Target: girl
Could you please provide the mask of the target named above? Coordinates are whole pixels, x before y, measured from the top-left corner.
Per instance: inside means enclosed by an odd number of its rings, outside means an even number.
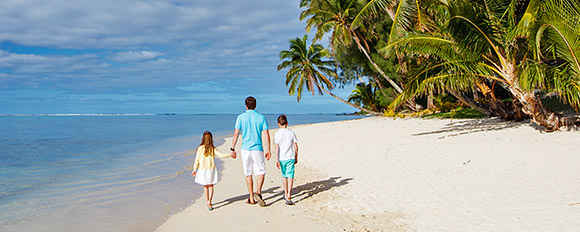
[[[214,159],[216,155],[220,158],[224,158],[231,157],[235,159],[236,156],[234,151],[231,155],[229,154],[220,153],[213,145],[213,140],[211,132],[205,131],[203,135],[201,143],[197,150],[196,158],[194,163],[193,168],[192,176],[195,176],[195,182],[200,184],[204,186],[204,191],[206,198],[208,209],[209,211],[213,210],[212,204],[212,200],[214,191],[213,185],[217,183],[218,177]]]

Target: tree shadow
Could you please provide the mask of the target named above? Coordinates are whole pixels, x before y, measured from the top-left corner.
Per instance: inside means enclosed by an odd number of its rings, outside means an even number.
[[[293,202],[297,203],[298,202],[302,201],[322,192],[327,191],[333,188],[342,186],[347,184],[354,178],[330,177],[329,179],[316,181],[307,183],[293,188],[292,191]],[[279,185],[278,187],[272,187],[265,190],[262,190],[262,194],[266,203],[266,207],[271,205],[284,199],[284,192]],[[222,201],[214,204],[214,209],[221,208],[236,202],[240,201],[245,202],[249,197],[249,193],[229,198]]]
[[[506,129],[511,128],[515,128],[519,127],[523,125],[529,124],[529,120],[517,122],[513,121],[506,121],[496,118],[491,119],[469,120],[463,120],[452,122],[448,124],[442,128],[438,130],[413,134],[413,136],[418,136],[440,134],[445,134],[438,139],[475,133],[490,131],[497,131]],[[542,128],[537,127],[533,127],[538,130]]]

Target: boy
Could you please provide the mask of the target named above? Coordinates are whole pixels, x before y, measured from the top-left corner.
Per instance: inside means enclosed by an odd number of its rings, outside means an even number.
[[[288,124],[286,115],[280,115],[277,120],[280,129],[276,132],[274,141],[275,145],[275,149],[276,155],[278,161],[276,164],[277,168],[281,170],[281,172],[283,179],[283,186],[284,188],[286,205],[291,205],[295,204],[291,200],[291,192],[293,184],[295,165],[298,161],[298,146],[297,142],[298,140],[295,134],[290,130],[286,128]]]

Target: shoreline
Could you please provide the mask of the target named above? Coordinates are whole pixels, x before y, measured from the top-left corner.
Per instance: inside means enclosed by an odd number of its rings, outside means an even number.
[[[208,212],[203,201],[196,199],[191,206],[167,219],[156,231],[226,230],[263,231],[274,229],[290,231],[466,231],[484,231],[545,230],[572,231],[580,226],[580,199],[577,194],[580,190],[580,171],[575,165],[580,162],[579,149],[573,145],[580,139],[578,132],[541,133],[527,122],[504,122],[497,119],[444,120],[438,119],[397,119],[378,117],[295,126],[290,127],[298,135],[300,150],[293,193],[296,206],[285,206],[282,199],[281,177],[272,160],[267,161],[267,174],[262,193],[268,205],[264,208],[244,204],[247,194],[240,160],[225,159],[214,195],[214,211]],[[226,149],[231,141],[230,136],[218,149]],[[272,141],[275,132],[271,131]]]
[[[10,196],[1,202],[3,211],[0,228],[9,231],[35,231],[73,229],[87,231],[99,230],[122,231],[153,231],[170,217],[191,205],[194,199],[203,195],[203,188],[195,185],[188,172],[193,162],[195,148],[199,144],[202,132],[206,129],[212,130],[216,144],[222,143],[234,132],[230,125],[234,123],[235,115],[224,115],[195,116],[181,115],[183,116],[102,117],[2,117],[3,122],[15,125],[15,130],[24,125],[51,125],[40,129],[37,135],[31,133],[21,137],[11,135],[8,130],[3,144],[7,144],[14,139],[21,141],[22,148],[29,148],[25,144],[34,144],[39,138],[47,142],[36,145],[45,151],[38,154],[40,158],[37,162],[28,163],[24,158],[3,163],[3,167],[15,167],[6,171],[7,187],[4,196]],[[296,123],[310,124],[321,121],[356,118],[324,115],[298,115],[291,116]],[[7,153],[19,153],[18,146],[8,147]],[[61,125],[67,125],[71,131],[64,136],[59,135],[65,130]],[[76,134],[83,130],[82,136]],[[19,172],[26,172],[20,176]]]

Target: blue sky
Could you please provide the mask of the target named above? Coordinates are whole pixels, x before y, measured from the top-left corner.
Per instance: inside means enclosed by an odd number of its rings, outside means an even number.
[[[303,35],[305,23],[299,20],[299,0],[222,0],[169,1],[157,0],[74,0],[1,0],[0,5],[0,114],[103,113],[236,113],[244,110],[243,99],[250,94],[258,99],[258,111],[266,113],[331,113],[354,112],[355,109],[329,96],[312,96],[306,93],[299,104],[295,97],[288,95],[283,72],[275,71],[280,61],[277,53],[288,48],[288,40]],[[332,91],[346,99],[353,86]]]

